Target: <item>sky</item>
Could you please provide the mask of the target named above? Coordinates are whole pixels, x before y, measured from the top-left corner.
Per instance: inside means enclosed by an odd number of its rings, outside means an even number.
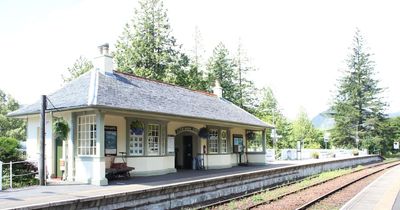
[[[383,94],[385,101],[389,103],[387,113],[400,111],[400,97],[396,94],[400,87],[399,77],[400,21],[400,2],[392,1],[372,1],[338,0],[332,1],[288,0],[272,1],[266,0],[252,1],[238,0],[166,0],[165,4],[172,29],[172,34],[189,54],[194,45],[194,34],[196,26],[201,33],[205,62],[212,53],[212,49],[222,41],[234,55],[240,40],[251,63],[257,70],[250,75],[258,87],[271,86],[283,112],[289,119],[295,119],[301,109],[305,109],[310,118],[327,109],[332,101],[337,81],[346,66],[345,61],[350,52],[350,48],[355,31],[359,28],[376,64],[377,78],[381,81],[380,86],[386,88]],[[111,45],[112,50],[126,23],[134,17],[134,8],[138,6],[137,1],[127,0],[81,0],[62,1],[40,0],[36,1],[22,0],[1,0],[0,5],[0,89],[10,94],[22,104],[28,104],[39,100],[40,95],[52,93],[62,86],[62,76],[80,55],[92,59],[98,54],[97,46],[107,42]]]

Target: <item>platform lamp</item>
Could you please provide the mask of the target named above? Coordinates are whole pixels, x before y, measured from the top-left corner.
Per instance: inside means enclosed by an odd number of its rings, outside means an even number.
[[[324,138],[325,148],[326,150],[327,148],[327,143],[329,142],[330,134],[329,132],[325,132],[324,135],[323,140]]]

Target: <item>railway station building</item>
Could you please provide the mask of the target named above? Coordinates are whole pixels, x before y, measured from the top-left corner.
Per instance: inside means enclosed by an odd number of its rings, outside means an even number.
[[[46,113],[45,132],[46,169],[49,177],[63,177],[67,180],[107,186],[106,168],[110,167],[110,160],[113,156],[116,162],[126,162],[128,166],[136,168],[131,173],[136,176],[158,175],[177,172],[177,169],[190,169],[199,168],[199,163],[206,169],[228,168],[242,163],[255,164],[266,164],[266,155],[265,136],[271,126],[230,102],[222,98],[222,90],[217,81],[213,93],[197,91],[116,71],[114,71],[112,58],[108,53],[108,46],[101,46],[101,55],[94,60],[94,69],[82,75],[48,96],[49,101]],[[41,103],[39,102],[25,106],[9,114],[10,117],[25,119],[27,123],[27,153],[28,159],[38,160],[40,140],[40,113]],[[70,127],[67,141],[57,140],[51,125],[58,118],[63,118]]]

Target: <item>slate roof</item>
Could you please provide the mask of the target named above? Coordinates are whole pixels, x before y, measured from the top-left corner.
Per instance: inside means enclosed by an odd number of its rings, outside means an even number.
[[[110,74],[105,75],[95,70],[92,70],[73,81],[54,93],[47,96],[58,109],[68,109],[90,107],[102,107],[147,112],[170,115],[215,120],[249,125],[261,127],[272,127],[227,100],[219,98],[213,94],[197,91],[190,90],[186,88],[147,79],[115,71],[112,75]],[[22,116],[30,114],[37,114],[40,110],[40,101],[31,105],[24,107],[9,114],[9,116]],[[48,108],[53,108],[49,103]]]

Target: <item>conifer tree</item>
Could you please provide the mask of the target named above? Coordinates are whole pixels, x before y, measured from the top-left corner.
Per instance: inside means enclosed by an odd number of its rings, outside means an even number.
[[[234,60],[236,69],[237,79],[237,91],[236,96],[238,101],[238,105],[242,108],[250,112],[251,113],[255,113],[256,93],[256,89],[253,82],[248,77],[248,73],[256,70],[250,63],[250,61],[245,52],[240,41],[239,42],[237,50],[237,54]]]
[[[205,52],[202,45],[202,39],[201,34],[198,28],[196,26],[194,36],[194,45],[191,53],[190,60],[188,68],[187,83],[187,87],[191,89],[197,90],[201,90],[205,91],[209,89],[209,84],[207,81],[205,77],[203,68],[204,68],[203,60],[202,56]]]
[[[140,8],[135,10],[135,15],[131,22],[126,24],[122,34],[116,44],[116,50],[113,55],[119,70],[124,72],[131,73],[147,78],[164,81],[180,85],[185,84],[186,76],[183,68],[188,65],[188,60],[187,56],[180,52],[180,47],[171,33],[172,32],[167,15],[167,11],[164,7],[162,0],[139,0]]]
[[[234,68],[235,66],[233,61],[229,54],[228,50],[222,42],[213,49],[213,54],[209,60],[207,66],[209,83],[210,83],[212,87],[217,79],[220,83],[223,90],[223,98],[228,100],[237,105],[239,105],[239,101],[237,97],[238,86],[237,83],[237,73]]]
[[[367,51],[364,40],[358,29],[353,39],[353,43],[349,57],[347,60],[347,68],[343,73],[342,77],[338,81],[337,94],[334,100],[332,108],[333,115],[335,122],[335,126],[333,130],[332,137],[333,143],[339,146],[351,147],[358,146],[358,142],[369,141],[380,142],[375,138],[379,138],[380,130],[380,126],[384,119],[384,110],[386,106],[380,95],[383,89],[379,87],[379,81],[375,77],[374,63],[371,59],[371,55]]]

